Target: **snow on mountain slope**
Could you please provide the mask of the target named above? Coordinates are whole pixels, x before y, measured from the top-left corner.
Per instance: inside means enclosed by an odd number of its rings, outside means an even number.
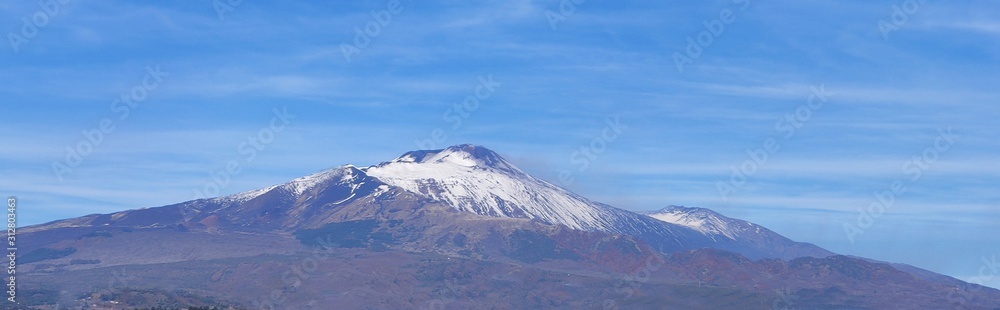
[[[230,204],[235,204],[247,202],[261,196],[274,190],[282,191],[293,197],[298,197],[303,195],[309,190],[333,181],[337,184],[346,184],[352,187],[352,194],[348,199],[354,197],[353,192],[363,185],[364,181],[360,180],[366,175],[362,171],[352,165],[346,165],[341,167],[329,169],[313,174],[295,179],[286,183],[243,192],[227,196],[217,197],[208,200],[215,203]]]
[[[206,203],[226,212],[238,212],[266,196],[270,200],[287,201],[292,208],[303,208],[317,193],[313,189],[322,191],[324,187],[340,187],[335,204],[355,198],[355,192],[367,183],[379,183],[376,193],[387,190],[386,186],[393,186],[433,200],[442,202],[459,210],[485,216],[534,219],[551,224],[561,224],[573,229],[588,231],[602,231],[654,238],[668,237],[675,244],[700,244],[710,241],[700,234],[685,227],[661,222],[641,215],[588,200],[550,183],[532,177],[487,148],[465,144],[454,146],[441,150],[422,150],[408,152],[391,161],[368,167],[357,168],[351,165],[326,170],[282,184],[222,197],[209,199]],[[298,214],[302,211],[288,211],[292,214]],[[234,206],[240,210],[227,211]],[[371,191],[362,191],[365,196]]]
[[[770,256],[789,259],[802,256],[823,257],[835,254],[812,244],[795,242],[762,226],[746,221],[727,217],[708,209],[677,206],[672,205],[658,211],[642,213],[652,218],[668,223],[684,226],[699,232],[716,242],[733,244],[738,248],[754,248],[767,250],[764,257]]]
[[[745,221],[730,219],[710,210],[699,208],[689,208],[681,206],[668,206],[668,207],[646,215],[662,221],[688,227],[710,236],[723,236],[727,238],[735,240],[738,236],[740,227],[749,226],[754,229],[756,234],[760,232],[759,226]]]
[[[578,196],[547,182],[529,176],[490,150],[470,145],[460,145],[437,151],[417,151],[407,153],[393,161],[361,169],[369,175],[384,182],[433,199],[443,201],[460,210],[488,216],[536,219],[555,224],[562,224],[575,229],[615,231],[614,211]]]
[[[392,161],[360,169],[370,176],[390,185],[445,204],[459,210],[485,216],[532,219],[551,224],[563,225],[576,230],[607,232],[638,237],[663,252],[712,247],[716,242],[695,230],[589,200],[550,183],[528,175],[492,151],[479,146],[467,145],[459,145],[440,150],[429,150],[409,152]],[[755,250],[739,252],[752,256],[757,255]]]

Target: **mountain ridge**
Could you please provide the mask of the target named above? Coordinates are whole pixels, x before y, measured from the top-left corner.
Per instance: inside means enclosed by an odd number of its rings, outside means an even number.
[[[460,145],[440,150],[410,151],[392,160],[363,168],[349,165],[328,169],[283,183],[227,196],[193,200],[166,206],[92,215],[24,227],[22,250],[33,258],[17,272],[29,275],[23,289],[41,295],[64,290],[73,294],[121,294],[119,288],[94,286],[118,267],[146,277],[160,279],[144,285],[150,289],[181,287],[200,292],[214,292],[229,300],[254,300],[254,308],[306,307],[320,300],[326,303],[364,303],[372,298],[384,298],[409,308],[435,302],[434,292],[455,290],[449,279],[462,279],[475,289],[456,299],[471,305],[483,302],[534,308],[558,305],[594,308],[616,296],[608,287],[622,288],[624,282],[608,280],[642,274],[649,281],[630,285],[656,291],[660,296],[623,299],[622,303],[649,308],[653,300],[673,307],[692,308],[738,307],[753,309],[770,299],[787,297],[775,289],[792,286],[791,297],[801,297],[798,307],[880,308],[899,304],[917,308],[940,308],[953,303],[952,292],[972,309],[991,309],[987,305],[1000,304],[1000,292],[920,270],[903,271],[889,264],[835,254],[811,244],[795,242],[753,223],[726,217],[708,209],[671,206],[644,215],[595,202],[524,173],[494,152],[481,146]],[[393,279],[350,271],[352,279],[330,277],[344,271],[343,263],[362,270],[405,269]],[[303,266],[311,254],[318,269],[328,273],[287,282],[289,271]],[[360,286],[370,289],[355,296],[331,295],[299,286],[306,281],[318,287],[335,287],[352,292]],[[278,285],[279,298],[261,302],[253,298],[267,295],[268,285],[253,284],[263,276]],[[370,291],[372,281],[422,293],[401,294]],[[525,297],[511,305],[510,294],[525,294],[520,287],[529,287],[547,297]],[[520,285],[486,276],[496,273],[520,274]],[[907,299],[896,299],[871,293],[884,288]],[[504,293],[487,298],[472,292],[497,289]],[[547,274],[545,279],[534,278],[524,268]],[[564,296],[575,296],[580,302],[568,303]],[[461,270],[445,277],[447,267]],[[747,298],[763,298],[747,303]]]
[[[438,150],[409,151],[392,160],[365,167],[359,167],[349,164],[294,179],[288,182],[226,196],[194,200],[168,206],[177,210],[164,211],[158,208],[125,211],[104,215],[84,216],[95,221],[77,221],[77,225],[110,224],[124,220],[155,227],[186,225],[193,228],[205,225],[283,230],[287,231],[321,225],[331,220],[317,215],[332,216],[319,210],[343,204],[353,199],[376,199],[383,193],[400,190],[414,194],[414,198],[440,202],[457,210],[484,216],[528,219],[585,231],[600,231],[637,237],[666,252],[703,248],[717,248],[735,252],[751,258],[773,258],[790,259],[803,256],[825,257],[834,254],[812,244],[796,242],[765,229],[770,235],[764,240],[740,240],[708,234],[675,221],[667,221],[590,200],[553,184],[527,174],[490,149],[469,144],[462,144]],[[52,222],[36,227],[57,227],[65,224]],[[148,220],[138,220],[140,213],[152,214]],[[207,218],[202,214],[215,213],[216,217]],[[746,222],[754,228],[763,228],[758,225]],[[28,227],[27,232],[40,228]],[[692,212],[705,209],[688,209]],[[746,233],[744,237],[756,237]]]

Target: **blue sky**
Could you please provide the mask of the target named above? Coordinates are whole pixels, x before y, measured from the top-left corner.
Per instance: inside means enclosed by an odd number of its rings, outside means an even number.
[[[154,5],[115,1],[91,3],[47,1],[0,3],[0,27],[6,38],[0,51],[0,90],[5,118],[0,125],[0,192],[19,197],[22,226],[81,215],[176,203],[213,190],[226,194],[268,186],[334,166],[373,164],[421,147],[471,143],[491,147],[528,172],[596,200],[631,210],[654,210],[670,204],[706,207],[763,225],[797,240],[812,242],[836,252],[910,264],[999,287],[1000,277],[992,258],[1000,254],[1000,166],[997,162],[1000,104],[1000,4],[968,1],[799,1],[788,3],[748,1],[646,2],[620,1],[357,1],[349,3],[182,1]],[[906,189],[881,206],[875,193],[890,192],[894,182]],[[87,155],[67,159],[67,147]]]

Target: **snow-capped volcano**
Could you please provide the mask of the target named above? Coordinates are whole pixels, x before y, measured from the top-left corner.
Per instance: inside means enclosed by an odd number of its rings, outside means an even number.
[[[430,304],[444,296],[473,296],[468,303],[448,305],[454,308],[475,308],[487,303],[502,308],[589,308],[622,295],[609,287],[621,286],[620,278],[642,274],[651,286],[628,286],[648,294],[621,308],[639,308],[690,299],[675,305],[682,308],[718,300],[716,308],[756,308],[769,290],[780,286],[826,304],[831,300],[850,308],[943,308],[945,295],[963,290],[978,305],[997,305],[1000,292],[966,289],[963,282],[912,267],[887,265],[833,254],[812,244],[795,242],[755,224],[723,216],[707,209],[672,206],[646,216],[598,203],[531,176],[486,148],[461,144],[441,150],[410,151],[391,161],[368,167],[345,166],[326,170],[276,185],[223,197],[193,200],[165,206],[83,216],[18,229],[24,235],[18,272],[28,275],[18,289],[53,301],[63,296],[90,296],[131,290],[94,290],[93,282],[116,283],[121,276],[108,270],[124,270],[143,287],[164,288],[190,287],[198,292],[216,292],[222,300],[240,296],[246,300],[281,292],[282,306],[254,304],[253,308],[316,308],[315,300],[326,300],[325,305],[343,305],[345,296],[354,298],[353,309],[371,305],[371,300],[399,300],[397,304],[379,303],[382,308],[417,308],[416,297]],[[543,296],[586,301],[578,304],[554,304]],[[540,302],[503,305],[482,298],[498,301],[528,299]],[[467,289],[453,290],[452,275]],[[802,308],[820,308],[818,303],[802,304]],[[311,268],[304,277],[292,272]],[[753,260],[776,257],[787,261]],[[900,299],[917,301],[900,306]]]
[[[444,202],[460,210],[488,216],[536,219],[553,224],[562,224],[574,229],[587,230],[614,230],[615,211],[576,195],[549,183],[529,176],[489,149],[470,145],[459,145],[440,150],[409,152],[392,161],[361,169],[369,175],[389,184],[426,197]]]
[[[273,230],[294,231],[365,215],[370,216],[382,211],[385,205],[403,203],[415,208],[430,204],[490,218],[525,219],[587,232],[599,232],[637,237],[663,253],[704,248],[728,250],[752,258],[792,258],[806,256],[825,257],[831,253],[811,244],[795,242],[754,224],[725,217],[706,209],[671,207],[649,216],[617,208],[587,199],[546,181],[530,176],[494,152],[481,146],[458,145],[439,150],[422,150],[407,152],[394,160],[367,167],[343,166],[292,180],[286,183],[223,197],[196,200],[160,208],[126,211],[108,215],[97,215],[40,225],[31,229],[96,225],[129,225],[139,227],[158,227],[189,223],[222,229]]]

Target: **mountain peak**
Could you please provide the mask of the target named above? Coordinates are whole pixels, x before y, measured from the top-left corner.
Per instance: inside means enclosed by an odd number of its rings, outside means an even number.
[[[495,152],[485,147],[469,144],[460,144],[437,150],[419,150],[407,152],[392,161],[377,166],[383,166],[387,164],[398,163],[437,164],[448,164],[467,167],[492,168],[508,172],[521,172],[515,167]]]
[[[736,231],[743,221],[737,221],[724,216],[708,209],[673,205],[668,206],[655,212],[646,212],[647,215],[662,221],[676,224],[688,227],[696,230],[708,235],[721,235],[732,239],[736,239]]]

